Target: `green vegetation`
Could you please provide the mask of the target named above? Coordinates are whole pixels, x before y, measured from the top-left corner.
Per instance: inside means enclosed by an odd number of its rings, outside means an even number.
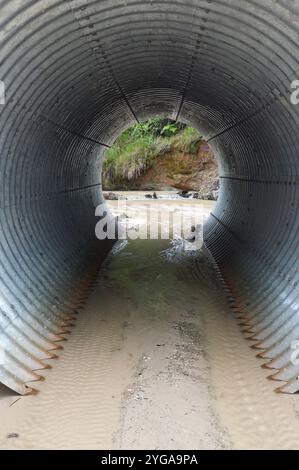
[[[103,167],[103,180],[104,186],[125,186],[125,183],[136,179],[153,165],[155,159],[174,149],[190,154],[196,154],[199,147],[202,142],[202,138],[198,131],[191,127],[181,123],[175,123],[167,119],[153,118],[143,123],[137,124],[128,129],[119,136],[111,148],[106,151]]]

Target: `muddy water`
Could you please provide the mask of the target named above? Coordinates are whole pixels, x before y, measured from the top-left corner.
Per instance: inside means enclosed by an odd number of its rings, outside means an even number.
[[[58,360],[51,362],[53,369],[46,372],[46,381],[36,385],[40,392],[35,396],[17,397],[4,388],[0,390],[0,448],[28,449],[53,448],[68,449],[137,448],[158,449],[299,448],[299,420],[296,412],[297,398],[273,393],[276,384],[266,380],[267,372],[261,368],[229,309],[212,265],[205,251],[186,251],[183,240],[137,240],[118,241],[102,268],[96,286],[84,310],[80,312],[76,324]],[[197,202],[205,213],[212,209],[213,204]],[[151,201],[157,212],[160,201]],[[111,201],[110,206],[115,211],[115,201]]]

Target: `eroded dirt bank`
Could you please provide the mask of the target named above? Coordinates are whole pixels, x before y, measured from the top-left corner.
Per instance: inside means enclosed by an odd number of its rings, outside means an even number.
[[[49,448],[70,449],[136,448],[159,449],[299,448],[298,416],[296,412],[298,396],[277,395],[273,391],[277,384],[265,380],[270,371],[263,370],[243,336],[227,304],[212,265],[204,250],[200,252],[185,252],[180,242],[172,243],[167,240],[131,240],[118,243],[102,268],[95,288],[84,310],[80,312],[75,326],[58,360],[50,362],[54,367],[47,372],[45,381],[38,386],[39,392],[36,396],[18,397],[2,387],[0,403],[0,448],[31,449]],[[207,211],[213,204],[206,202],[202,208]]]
[[[172,188],[199,192],[200,195],[206,195],[210,194],[219,187],[217,161],[207,143],[203,142],[200,146],[196,154],[189,154],[175,147],[158,158],[155,165],[133,182],[131,187],[138,190],[168,190]]]

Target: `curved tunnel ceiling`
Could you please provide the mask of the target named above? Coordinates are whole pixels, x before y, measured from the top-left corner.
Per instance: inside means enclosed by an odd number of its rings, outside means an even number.
[[[100,170],[103,151],[125,127],[157,114],[187,122],[200,129],[219,157],[221,190],[217,206],[206,226],[205,239],[230,293],[232,306],[244,323],[269,366],[277,370],[276,378],[282,380],[282,390],[294,392],[298,389],[299,366],[290,362],[290,343],[299,338],[298,292],[298,193],[299,107],[290,103],[290,84],[299,72],[299,3],[291,0],[159,0],[0,0],[1,79],[5,85],[5,104],[0,106],[1,131],[0,188],[0,340],[4,350],[0,367],[0,381],[22,394],[30,391],[28,383],[38,378],[37,370],[46,366],[43,360],[54,355],[61,335],[72,321],[73,312],[79,305],[97,267],[93,263],[95,250],[103,256],[109,247],[97,244],[94,238],[94,208],[100,201]]]

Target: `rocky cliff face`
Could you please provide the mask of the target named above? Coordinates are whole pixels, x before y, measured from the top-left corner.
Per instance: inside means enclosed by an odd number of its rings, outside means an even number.
[[[152,191],[166,191],[176,189],[186,191],[196,191],[199,198],[208,199],[216,199],[219,186],[217,163],[213,154],[207,143],[203,142],[195,154],[187,154],[179,148],[172,148],[167,152],[157,158],[155,164],[145,173],[135,180],[130,182],[130,187],[125,189]]]

